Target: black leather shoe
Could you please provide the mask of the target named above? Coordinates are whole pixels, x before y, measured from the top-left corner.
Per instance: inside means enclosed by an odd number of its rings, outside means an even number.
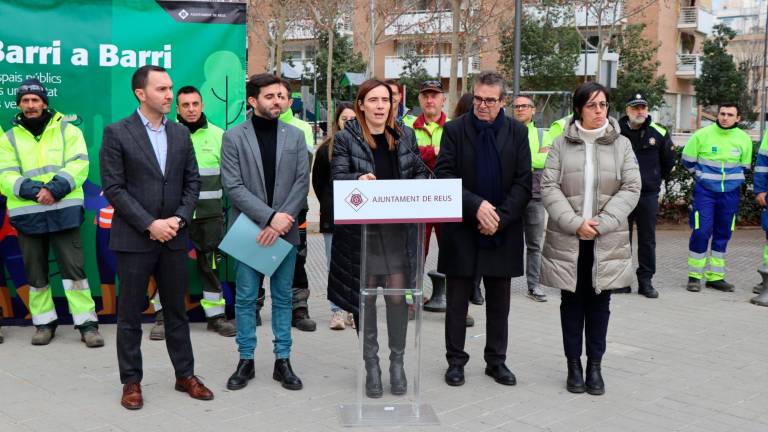
[[[485,374],[493,378],[497,383],[505,385],[516,385],[516,377],[512,372],[504,363],[496,365],[488,365],[485,370]]]
[[[303,385],[300,379],[296,376],[291,367],[289,359],[277,359],[275,363],[273,375],[274,380],[281,382],[283,388],[291,390],[299,390],[303,388]]]
[[[461,386],[465,383],[464,370],[464,366],[452,365],[448,367],[448,368],[445,374],[445,381],[448,385],[453,386]]]
[[[592,395],[601,395],[605,393],[605,387],[601,372],[601,365],[600,361],[595,361],[588,359],[587,363],[585,384],[586,388],[586,392]]]
[[[253,379],[255,377],[254,364],[254,359],[241,359],[238,364],[235,372],[229,378],[226,385],[229,390],[238,390],[247,386],[249,380]]]
[[[567,362],[568,373],[567,377],[566,386],[567,390],[572,393],[584,393],[586,389],[583,376],[583,368],[580,359],[568,359]]]
[[[638,282],[638,295],[642,295],[648,298],[658,298],[659,294],[657,290],[653,286],[650,280],[643,280]]]
[[[729,283],[724,280],[718,280],[716,281],[707,281],[705,285],[706,287],[715,289],[720,291],[727,292],[734,292],[735,286]]]

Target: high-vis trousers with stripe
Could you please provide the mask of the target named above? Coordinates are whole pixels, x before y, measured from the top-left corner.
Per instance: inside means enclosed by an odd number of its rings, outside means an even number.
[[[19,232],[18,238],[21,249],[30,289],[29,299],[33,325],[44,325],[54,323],[57,319],[49,279],[49,267],[48,263],[49,249],[53,249],[61,276],[65,294],[73,321],[76,327],[80,328],[96,326],[98,321],[95,311],[95,306],[85,274],[82,247],[79,227],[67,230],[47,234],[33,235],[26,235]]]
[[[692,231],[689,243],[688,270],[689,277],[699,279],[706,278],[707,281],[715,281],[724,279],[726,262],[725,257],[727,245],[735,228],[735,218],[738,211],[740,196],[740,192],[738,188],[728,192],[713,192],[705,189],[698,184],[694,187],[693,200],[693,206],[689,221]],[[711,243],[711,253],[709,257],[709,267],[707,270],[707,253]]]
[[[218,246],[224,236],[224,217],[215,217],[210,218],[194,219],[190,226],[190,238],[196,252],[197,259],[196,261],[198,273],[202,287],[203,298],[200,303],[203,308],[206,318],[213,318],[225,315],[225,303],[218,275],[218,264],[221,257],[218,251]],[[158,292],[151,301],[156,311],[160,311],[162,307]]]

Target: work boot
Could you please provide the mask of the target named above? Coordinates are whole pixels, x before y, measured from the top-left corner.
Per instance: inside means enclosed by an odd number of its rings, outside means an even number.
[[[587,364],[585,384],[586,388],[586,392],[592,395],[601,395],[605,393],[605,387],[601,372],[601,362],[588,359]]]
[[[700,279],[689,277],[688,280],[686,287],[687,291],[694,292],[698,292],[701,290],[701,286]]]
[[[651,281],[643,279],[638,281],[638,295],[642,295],[648,298],[658,298],[659,294],[657,290],[653,287]]]
[[[55,335],[56,326],[47,325],[36,326],[36,332],[33,336],[31,340],[31,345],[48,345]]]
[[[390,352],[390,368],[389,366],[391,393],[394,395],[404,395],[407,391],[407,380],[404,368],[404,357],[406,342],[408,320],[407,319],[407,306],[404,301],[398,304],[391,304],[386,306],[388,341]]]
[[[226,319],[225,315],[220,315],[208,319],[207,330],[217,332],[219,335],[227,337],[232,337],[236,335],[236,329],[234,325]]]
[[[484,298],[482,294],[480,286],[481,280],[481,276],[475,276],[473,283],[473,291],[470,300],[471,304],[480,305],[484,304]]]
[[[584,393],[586,390],[583,374],[583,370],[580,358],[572,359],[568,358],[567,363],[568,374],[567,376],[566,387],[569,392],[574,393]]]
[[[149,340],[164,340],[165,338],[164,319],[162,310],[160,310],[155,313],[155,317],[156,321],[150,331]]]
[[[475,325],[475,321],[473,317],[469,314],[467,314],[466,319],[466,327],[472,327]]]
[[[432,312],[445,312],[447,307],[446,292],[446,276],[443,274],[436,271],[430,271],[428,274],[432,282],[433,289],[432,294],[428,302],[424,304],[424,310]]]
[[[98,325],[89,325],[80,329],[81,333],[81,341],[85,343],[88,348],[93,348],[100,347],[104,346],[104,340],[98,331]]]
[[[705,285],[706,287],[715,289],[724,292],[733,292],[735,287],[731,284],[723,280],[719,280],[715,281],[707,281]]]
[[[310,318],[307,308],[302,307],[294,310],[292,320],[292,326],[297,328],[299,330],[307,332],[312,332],[316,330],[316,322]]]
[[[768,307],[768,289],[765,288],[768,287],[768,272],[764,272],[758,271],[763,279],[762,287],[761,293],[757,296],[749,300],[751,303],[759,306],[763,306]]]
[[[764,283],[760,282],[753,287],[752,292],[755,294],[760,294],[763,290],[763,284]]]

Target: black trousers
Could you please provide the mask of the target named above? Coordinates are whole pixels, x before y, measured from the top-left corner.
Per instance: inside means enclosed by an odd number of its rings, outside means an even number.
[[[650,281],[654,275],[656,270],[656,258],[655,253],[656,241],[655,237],[658,209],[658,193],[642,194],[636,207],[628,218],[629,226],[630,244],[633,240],[633,225],[637,225],[638,255],[638,262],[639,266],[636,272],[638,281]]]
[[[510,292],[511,278],[482,276],[486,289],[485,297],[486,315],[486,345],[484,351],[485,362],[489,365],[496,365],[505,363],[508,340],[508,321],[510,302]],[[474,288],[474,277],[457,277],[447,276],[447,307],[445,324],[446,357],[449,365],[464,366],[469,360],[469,354],[464,351],[466,332],[466,318],[468,310],[469,299]]]
[[[565,356],[570,359],[577,359],[581,357],[584,336],[586,340],[586,353],[588,358],[598,361],[602,359],[606,349],[606,338],[610,312],[609,308],[610,298],[610,291],[602,291],[599,295],[595,294],[592,281],[592,267],[594,260],[594,240],[580,240],[577,267],[577,281],[576,292],[562,290],[560,310],[563,341]]]
[[[194,360],[190,337],[187,313],[184,301],[188,283],[186,250],[171,250],[161,246],[150,252],[134,253],[116,252],[119,286],[117,332],[116,342],[121,383],[141,382],[143,375],[141,350],[142,330],[141,326],[142,312],[146,306],[147,288],[150,276],[154,274],[163,309],[167,349],[177,378],[186,377],[194,374]]]

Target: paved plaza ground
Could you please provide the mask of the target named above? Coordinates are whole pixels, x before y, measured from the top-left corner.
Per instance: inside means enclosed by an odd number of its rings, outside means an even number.
[[[424,313],[422,396],[438,414],[442,426],[389,428],[383,430],[474,431],[710,431],[768,432],[768,309],[748,304],[764,242],[762,230],[738,229],[728,249],[728,279],[737,285],[736,293],[723,293],[707,289],[694,294],[684,290],[688,231],[676,229],[658,232],[658,271],[655,282],[662,295],[654,301],[634,294],[613,296],[607,353],[602,363],[607,390],[605,396],[575,395],[564,390],[565,368],[559,322],[559,293],[550,289],[547,303],[536,303],[525,297],[524,278],[513,279],[508,363],[519,379],[516,387],[499,386],[483,374],[482,352],[485,339],[484,307],[470,307],[478,325],[468,330],[467,347],[472,357],[466,369],[467,381],[463,387],[449,387],[442,381],[445,368],[443,314]],[[32,327],[5,327],[6,341],[0,347],[0,431],[159,431],[182,432],[211,431],[341,431],[336,412],[337,403],[354,401],[356,337],[353,330],[329,331],[322,236],[315,234],[309,236],[310,312],[319,322],[315,333],[294,332],[292,364],[306,386],[301,392],[286,391],[271,379],[272,364],[270,318],[267,308],[256,354],[257,376],[243,391],[228,391],[224,386],[238,359],[234,340],[207,332],[203,323],[191,324],[197,372],[216,394],[214,402],[195,401],[173,389],[173,374],[163,342],[148,342],[148,324],[143,338],[145,409],[131,413],[119,405],[120,390],[115,349],[115,325],[102,325],[107,347],[88,351],[72,328],[61,326],[52,344],[44,348],[29,345]],[[429,256],[428,268],[434,268],[435,254]]]

